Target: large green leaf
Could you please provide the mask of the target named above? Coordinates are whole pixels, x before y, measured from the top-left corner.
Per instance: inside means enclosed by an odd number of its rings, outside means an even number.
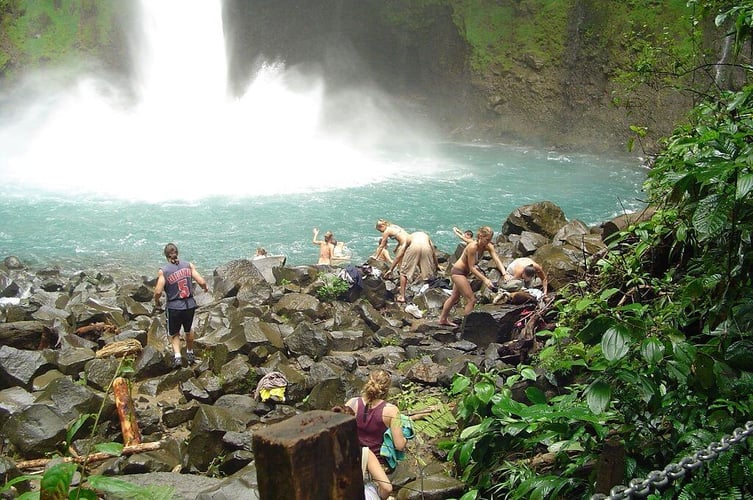
[[[753,371],[753,341],[746,339],[735,342],[728,347],[725,352],[725,359],[728,364],[735,368],[749,371]]]
[[[749,192],[753,189],[753,174],[742,174],[738,176],[736,190],[736,199],[741,199],[747,196]]]
[[[525,391],[527,397],[532,403],[537,404],[546,404],[547,402],[546,394],[542,390],[537,387],[529,386]]]
[[[485,404],[488,404],[495,392],[495,386],[488,382],[478,382],[474,387],[474,392],[480,401]]]
[[[693,225],[699,235],[699,240],[703,241],[714,238],[719,235],[724,227],[727,220],[726,199],[716,194],[712,194],[700,200],[692,218]]]
[[[58,463],[46,470],[40,482],[40,489],[47,494],[46,498],[66,498],[74,475],[77,468],[76,464],[68,463]]]
[[[605,315],[599,315],[586,324],[578,333],[577,336],[582,342],[589,344],[596,344],[598,341],[609,328],[615,325],[615,320],[612,318]]]
[[[611,362],[621,359],[628,353],[629,347],[629,342],[630,338],[625,328],[621,325],[615,325],[607,330],[602,338],[601,345],[602,352],[607,360]]]
[[[451,390],[453,394],[460,394],[465,392],[467,388],[471,385],[471,380],[467,377],[463,376],[459,376],[454,379],[452,383]]]
[[[599,378],[586,389],[586,397],[588,406],[593,413],[598,415],[605,411],[611,399],[611,386]]]
[[[655,337],[647,337],[641,344],[641,353],[648,364],[654,365],[660,362],[663,357],[664,345]]]

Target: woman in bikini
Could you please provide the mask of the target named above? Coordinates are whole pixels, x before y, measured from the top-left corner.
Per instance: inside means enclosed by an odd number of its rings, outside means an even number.
[[[448,316],[454,305],[458,303],[461,296],[466,300],[464,315],[468,315],[474,308],[476,299],[468,278],[469,274],[473,274],[487,286],[491,288],[493,285],[490,279],[486,277],[476,265],[483,256],[484,252],[488,252],[499,270],[506,275],[505,267],[500,260],[492,243],[493,231],[488,225],[478,229],[476,241],[471,240],[466,246],[460,258],[456,261],[451,270],[451,279],[453,283],[453,287],[451,295],[444,303],[439,319],[441,325],[456,327],[456,324],[448,320]]]

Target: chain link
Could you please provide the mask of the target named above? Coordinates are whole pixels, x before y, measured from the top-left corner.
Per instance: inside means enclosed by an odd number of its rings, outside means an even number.
[[[651,471],[645,479],[636,478],[629,481],[629,486],[619,485],[612,488],[609,495],[595,494],[591,496],[591,500],[622,500],[634,497],[645,497],[654,489],[661,489],[676,479],[684,477],[686,473],[702,466],[703,462],[712,460],[718,457],[720,453],[727,451],[730,447],[743,441],[753,434],[753,421],[748,421],[743,428],[739,427],[734,430],[731,436],[723,436],[719,442],[712,442],[707,447],[681,459],[678,463],[672,463],[668,465],[661,471]]]

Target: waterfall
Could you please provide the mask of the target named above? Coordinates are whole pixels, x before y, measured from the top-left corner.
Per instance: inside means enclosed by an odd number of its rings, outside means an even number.
[[[734,40],[734,34],[727,34],[724,39],[721,56],[717,63],[715,70],[715,82],[718,88],[723,89],[728,89],[729,68],[727,65],[732,44]]]
[[[349,135],[335,135],[322,119],[327,104],[325,81],[319,76],[300,74],[279,62],[265,64],[240,98],[229,97],[227,90],[227,69],[220,0],[142,0],[142,23],[137,34],[135,85],[136,102],[129,102],[121,87],[99,74],[78,77],[76,84],[59,90],[54,97],[27,103],[25,117],[0,125],[0,176],[6,189],[51,191],[68,195],[145,200],[190,199],[214,196],[247,196],[327,190],[382,181],[406,168],[395,162],[380,160],[380,153],[366,147],[395,127],[389,124],[374,96],[354,93],[340,108],[347,110],[356,100],[348,119],[358,126],[342,125],[336,129],[349,131]]]

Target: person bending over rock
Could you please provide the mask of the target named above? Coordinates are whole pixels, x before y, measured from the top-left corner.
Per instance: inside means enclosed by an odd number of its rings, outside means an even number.
[[[448,320],[449,314],[454,305],[458,303],[461,296],[465,299],[464,315],[468,315],[475,307],[476,299],[468,275],[474,275],[479,279],[489,288],[493,288],[492,282],[477,266],[485,252],[489,253],[498,269],[502,271],[504,267],[492,243],[493,231],[489,226],[483,226],[477,230],[477,239],[469,241],[460,257],[451,268],[451,278],[453,285],[452,293],[444,303],[439,320],[439,324],[454,327],[458,325]]]

